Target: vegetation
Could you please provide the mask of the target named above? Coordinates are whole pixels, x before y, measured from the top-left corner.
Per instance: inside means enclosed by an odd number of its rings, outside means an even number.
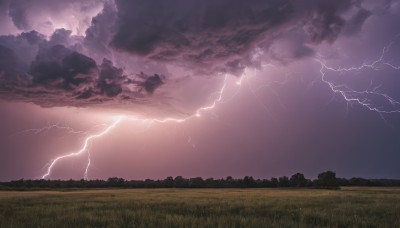
[[[332,189],[339,188],[339,183],[337,180],[336,175],[334,172],[330,171],[326,171],[318,175],[318,179],[315,182],[315,186],[321,188],[328,188]]]
[[[337,178],[335,173],[331,171],[326,171],[318,175],[318,179],[312,180],[306,179],[304,175],[300,173],[293,174],[290,178],[285,176],[277,178],[265,179],[255,179],[250,176],[246,176],[242,179],[236,179],[229,176],[227,178],[217,179],[212,178],[204,179],[200,177],[192,178],[183,178],[182,176],[172,177],[168,177],[163,180],[125,180],[121,178],[114,177],[107,180],[22,180],[0,183],[0,190],[21,190],[71,188],[160,188],[274,188],[278,187],[315,188],[339,189],[339,186],[371,186],[400,187],[400,180],[351,178],[352,179]]]
[[[400,227],[400,188],[379,188],[363,187],[351,188],[345,187],[340,191],[316,189],[147,189],[112,189],[68,191],[33,191],[28,192],[4,191],[0,192],[0,227],[142,227]]]

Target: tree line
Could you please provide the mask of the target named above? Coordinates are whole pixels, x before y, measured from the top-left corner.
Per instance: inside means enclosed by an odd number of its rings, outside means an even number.
[[[105,180],[83,180],[46,180],[42,179],[38,180],[26,180],[22,179],[8,182],[0,182],[0,189],[6,190],[43,189],[84,188],[279,188],[317,188],[338,189],[342,186],[395,186],[400,187],[400,180],[390,179],[375,179],[353,178],[348,179],[344,178],[337,178],[335,172],[327,171],[319,174],[317,179],[312,180],[307,178],[301,173],[297,173],[289,177],[285,176],[277,178],[265,179],[255,179],[251,176],[246,176],[243,178],[234,178],[230,176],[220,179],[209,178],[205,179],[200,177],[190,178],[185,178],[181,176],[173,177],[170,176],[161,180],[154,180],[150,179],[142,180],[126,180],[122,178],[112,177]]]

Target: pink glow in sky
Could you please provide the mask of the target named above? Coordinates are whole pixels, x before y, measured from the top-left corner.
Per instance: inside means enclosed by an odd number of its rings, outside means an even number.
[[[45,178],[56,179],[106,178],[116,176],[128,179],[163,178],[170,176],[200,177],[252,176],[259,178],[287,175],[299,172],[311,177],[325,170],[335,170],[339,176],[350,176],[399,178],[400,169],[397,162],[400,157],[400,95],[398,91],[400,66],[400,30],[396,24],[400,19],[400,1],[332,1],[328,0],[274,1],[209,0],[199,1],[154,1],[150,2],[119,0],[65,1],[43,0],[37,1],[17,0],[0,2],[0,180]]]

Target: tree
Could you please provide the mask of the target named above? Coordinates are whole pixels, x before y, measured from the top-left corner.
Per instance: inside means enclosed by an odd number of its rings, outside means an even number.
[[[189,187],[194,188],[201,188],[205,187],[205,183],[203,179],[201,177],[198,177],[194,178],[190,178],[189,181]]]
[[[278,186],[281,187],[288,187],[290,186],[289,179],[287,176],[282,176],[284,177],[279,177],[279,182]]]
[[[174,187],[177,188],[187,188],[188,186],[188,180],[184,178],[181,176],[177,176],[176,178],[175,176],[174,183]]]
[[[234,180],[232,176],[227,176],[225,182],[223,179],[222,181],[223,187],[235,187],[236,185],[236,183],[235,178]]]
[[[339,184],[337,179],[336,177],[336,173],[331,171],[328,171],[321,173],[318,175],[318,179],[316,182],[316,186],[320,188],[338,189],[339,188]]]
[[[305,187],[307,185],[307,181],[303,174],[301,173],[297,173],[293,175],[292,175],[290,179],[290,185],[294,187]]]
[[[270,184],[271,182],[271,187],[278,187],[279,181],[278,183],[278,179],[273,177],[274,178],[271,178]]]
[[[162,187],[171,188],[174,186],[174,178],[172,176],[168,176],[170,177],[165,178],[163,182],[164,182],[164,186]]]
[[[249,187],[253,187],[255,186],[255,182],[253,177],[251,176],[245,176],[243,180],[243,183],[244,187],[249,188]]]
[[[125,180],[123,178],[113,177],[109,177],[107,181],[109,186],[112,187],[120,187],[124,186]],[[73,182],[72,178],[71,180],[70,180],[72,184]]]

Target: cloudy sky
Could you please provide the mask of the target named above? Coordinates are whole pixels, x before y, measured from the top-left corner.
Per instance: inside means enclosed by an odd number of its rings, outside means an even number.
[[[400,0],[174,0],[170,1],[112,0],[65,1],[61,0],[0,0],[0,180],[45,178],[56,179],[105,178],[116,176],[128,179],[162,178],[173,176],[221,178],[225,176],[267,178],[301,172],[311,179],[324,170],[334,170],[340,177],[400,178],[400,45]]]

